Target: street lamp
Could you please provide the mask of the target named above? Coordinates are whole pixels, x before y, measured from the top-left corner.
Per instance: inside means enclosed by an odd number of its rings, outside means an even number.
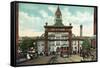
[[[35,45],[35,42],[33,42],[33,45]]]
[[[36,44],[37,43],[33,42],[33,47],[35,50],[36,52]]]
[[[38,53],[37,49],[36,42],[33,42],[34,47],[35,51],[35,57],[39,56],[38,55],[37,51]]]

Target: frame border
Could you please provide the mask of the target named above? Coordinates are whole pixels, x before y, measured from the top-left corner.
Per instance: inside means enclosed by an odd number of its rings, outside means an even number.
[[[47,65],[51,65],[64,64],[78,63],[85,63],[94,62],[98,62],[98,6],[86,5],[81,5],[67,4],[53,3],[47,3],[39,2],[35,2],[21,1],[12,1],[10,4],[11,14],[10,12],[11,16],[10,19],[11,21],[10,26],[11,24],[10,30],[11,30],[10,34],[11,32],[10,37],[11,37],[10,42],[11,46],[10,49],[11,47],[10,52],[10,65],[14,67],[27,66],[34,66]],[[18,3],[22,3],[35,4],[39,4],[52,5],[58,5],[69,6],[73,6],[86,7],[92,7],[96,8],[96,49],[97,47],[96,52],[96,57],[97,57],[95,61],[86,61],[78,62],[74,62],[60,63],[46,64],[36,64],[22,65],[17,65],[16,62],[16,4]]]

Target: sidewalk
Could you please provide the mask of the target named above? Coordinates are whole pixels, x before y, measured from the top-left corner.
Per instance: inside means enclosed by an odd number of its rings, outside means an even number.
[[[59,63],[72,62],[81,62],[81,61],[83,58],[77,55],[70,55],[72,56],[68,58],[64,58],[59,56],[57,58],[57,62],[55,63]]]
[[[69,59],[73,62],[82,62],[80,61],[84,59],[78,55],[72,55]]]
[[[21,59],[17,59],[16,62],[18,64],[29,60],[25,59],[27,58],[19,58]]]
[[[38,57],[37,59],[35,59],[28,61],[25,62],[18,65],[29,65],[34,64],[32,65],[37,64],[47,64],[49,61],[53,56],[42,56]]]

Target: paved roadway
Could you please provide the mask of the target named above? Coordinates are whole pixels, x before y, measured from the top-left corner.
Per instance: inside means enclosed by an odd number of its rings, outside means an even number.
[[[24,62],[18,65],[28,65],[33,64],[31,65],[38,64],[46,64],[59,63],[72,62],[82,62],[80,61],[84,59],[78,55],[70,55],[72,56],[68,58],[64,58],[57,55],[52,55],[54,56],[41,56],[36,59],[35,59],[28,61]],[[87,58],[85,59],[83,60],[85,61],[91,61],[91,58]]]

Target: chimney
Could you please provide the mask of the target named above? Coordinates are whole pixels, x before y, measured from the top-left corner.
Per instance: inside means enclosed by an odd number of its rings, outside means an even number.
[[[80,37],[82,37],[82,30],[83,26],[81,24],[80,26]]]

